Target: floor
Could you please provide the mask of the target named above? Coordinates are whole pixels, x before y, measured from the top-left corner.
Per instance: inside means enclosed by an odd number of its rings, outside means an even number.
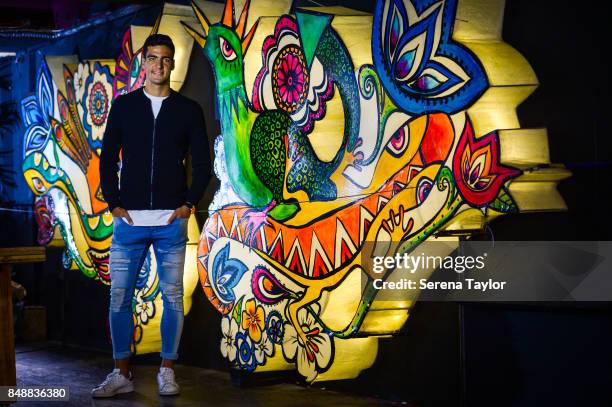
[[[231,384],[229,373],[225,372],[181,365],[175,367],[177,381],[181,387],[181,395],[171,397],[162,397],[157,394],[156,374],[159,367],[151,363],[143,364],[136,362],[132,368],[135,379],[135,392],[110,399],[92,399],[90,395],[91,388],[103,380],[112,368],[112,361],[107,354],[90,351],[63,348],[57,344],[41,344],[37,345],[18,345],[16,350],[17,372],[17,386],[45,386],[58,385],[69,386],[70,398],[69,402],[19,402],[11,405],[16,406],[115,406],[268,406],[289,406],[293,407],[308,406],[348,406],[352,407],[390,405],[395,405],[385,401],[315,388],[286,383],[239,388]]]

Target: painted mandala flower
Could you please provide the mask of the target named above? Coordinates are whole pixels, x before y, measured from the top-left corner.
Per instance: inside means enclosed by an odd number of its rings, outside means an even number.
[[[143,324],[147,324],[148,320],[153,317],[155,311],[155,307],[153,301],[145,301],[142,297],[142,291],[138,291],[136,295],[136,302],[135,311],[138,317]]]
[[[236,335],[238,331],[238,326],[236,320],[232,318],[228,317],[224,317],[221,322],[222,336],[221,342],[221,346],[220,346],[223,357],[229,359],[230,363],[235,361],[237,353],[236,339]]]
[[[274,62],[273,69],[273,93],[276,104],[289,113],[293,112],[304,104],[306,94],[308,77],[305,71],[306,65],[303,54],[300,49],[294,46],[288,46],[283,49]]]
[[[113,79],[108,66],[102,66],[97,61],[94,65],[93,71],[88,80],[86,86],[85,97],[82,103],[85,114],[85,124],[90,132],[91,141],[102,140],[111,103],[113,93],[112,84]]]
[[[259,365],[265,364],[266,356],[271,358],[274,354],[274,343],[270,339],[265,331],[264,331],[261,338],[260,342],[254,345],[254,353],[255,359]]]
[[[468,118],[453,159],[453,172],[457,182],[459,190],[463,198],[472,206],[482,207],[493,201],[506,181],[521,174],[519,170],[499,164],[499,146],[497,134],[491,133],[478,139],[475,138],[472,125]]]
[[[254,370],[256,366],[256,360],[254,356],[254,350],[253,343],[250,337],[244,332],[238,332],[236,335],[235,344],[237,351],[237,356],[236,361],[238,366],[243,369],[250,371]]]
[[[281,109],[289,113],[293,122],[306,134],[313,130],[314,121],[324,118],[326,109],[326,103],[333,95],[334,87],[318,58],[314,56],[308,67],[305,56],[299,37],[297,25],[295,19],[289,16],[283,16],[277,21],[273,35],[268,36],[264,41],[262,49],[263,65],[255,78],[253,90],[253,107],[258,111]]]
[[[322,328],[316,321],[314,317],[307,309],[303,308],[298,314],[298,320],[301,328],[306,335],[307,339],[305,344],[298,336],[295,327],[289,323],[285,323],[285,330],[284,339],[282,345],[283,354],[288,361],[297,361],[298,372],[305,377],[308,382],[312,382],[320,372],[324,371],[329,367],[333,354],[333,340]]]
[[[251,299],[246,302],[244,311],[242,313],[242,329],[247,330],[249,336],[254,342],[258,342],[261,340],[262,334],[265,324],[265,314],[262,306],[256,305],[255,299]]]

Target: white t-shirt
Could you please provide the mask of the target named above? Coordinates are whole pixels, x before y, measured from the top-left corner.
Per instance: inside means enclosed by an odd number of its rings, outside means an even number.
[[[133,226],[159,226],[166,225],[168,219],[175,210],[166,209],[168,210],[133,210],[127,211],[133,221]],[[156,118],[161,108],[163,101],[169,96],[162,96],[162,97],[150,95],[143,89],[143,93],[150,99],[155,119]]]

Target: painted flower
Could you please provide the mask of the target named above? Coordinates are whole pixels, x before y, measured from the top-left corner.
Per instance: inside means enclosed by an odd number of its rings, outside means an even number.
[[[76,98],[77,103],[80,103],[83,98],[85,91],[87,80],[90,74],[89,63],[87,62],[82,62],[78,64],[77,70],[74,75],[74,86]]]
[[[220,346],[223,357],[229,359],[230,362],[233,362],[236,358],[237,352],[236,339],[236,335],[238,331],[238,326],[236,320],[227,316],[222,318],[221,325],[222,333],[223,337],[222,337]]]
[[[311,57],[311,61],[307,61],[298,33],[297,23],[293,17],[283,15],[276,23],[274,34],[265,38],[262,48],[263,65],[255,79],[253,89],[253,105],[256,111],[281,109],[287,112],[296,126],[300,127],[306,135],[313,129],[315,121],[323,118],[326,111],[326,102],[333,96],[334,88],[330,79],[320,61],[315,55]]]
[[[282,317],[278,311],[270,311],[266,324],[266,330],[268,338],[275,344],[281,344],[283,339],[284,333],[284,323]]]
[[[430,1],[426,4],[413,0],[391,0],[376,2],[372,35],[372,54],[374,66],[385,91],[400,109],[414,117],[431,111],[454,113],[466,107],[482,93],[487,86],[486,75],[478,62],[469,51],[452,40],[452,27],[455,16],[445,1]]]
[[[50,119],[56,116],[54,99],[55,100],[57,96],[48,66],[43,59],[37,75],[36,94],[25,97],[21,102],[21,116],[26,130],[24,135],[23,148],[23,159],[35,152],[44,150],[50,137],[53,133],[50,121]]]
[[[254,353],[255,359],[259,365],[265,364],[266,356],[271,357],[274,355],[274,343],[270,339],[265,331],[263,331],[261,339],[258,343],[254,344]]]
[[[135,311],[139,318],[142,323],[146,324],[150,318],[152,318],[154,314],[155,308],[153,301],[147,301],[142,298],[142,291],[138,291],[136,295],[136,300]]]
[[[262,334],[265,324],[265,314],[262,306],[256,305],[255,299],[251,299],[246,302],[245,307],[242,313],[241,323],[242,329],[247,330],[249,336],[254,342],[258,342],[261,340]]]
[[[256,359],[255,359],[253,343],[250,337],[244,332],[241,331],[236,334],[235,345],[237,349],[237,356],[236,361],[238,366],[243,369],[250,371],[254,370],[256,366]]]
[[[308,382],[313,381],[319,373],[326,370],[329,366],[333,356],[333,340],[322,328],[316,321],[314,317],[307,309],[303,308],[298,313],[298,320],[301,328],[306,336],[306,343],[304,343],[297,333],[295,327],[288,322],[285,325],[285,332],[282,346],[283,354],[288,361],[297,361],[298,372],[305,377]]]
[[[306,63],[303,54],[299,48],[295,46],[288,46],[283,49],[274,62],[273,69],[273,93],[276,103],[284,110],[290,113],[294,111],[303,105],[307,93],[308,77],[306,70]]]
[[[213,263],[210,276],[211,280],[211,286],[215,291],[216,296],[225,304],[231,304],[236,300],[235,296],[234,289],[248,268],[245,264],[236,258],[230,258],[230,244],[228,243],[221,249],[215,257]]]
[[[108,66],[96,62],[86,84],[85,95],[82,104],[85,114],[85,127],[89,130],[91,141],[102,140],[110,108],[113,92],[112,84],[113,79]]]
[[[481,207],[493,201],[506,181],[521,174],[519,170],[499,164],[499,146],[497,134],[494,132],[475,140],[472,123],[467,118],[465,127],[458,144],[453,160],[453,172],[457,182],[459,190],[463,198],[471,205]]]

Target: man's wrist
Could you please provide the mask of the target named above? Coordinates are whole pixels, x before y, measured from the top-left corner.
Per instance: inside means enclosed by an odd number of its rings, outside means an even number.
[[[187,201],[183,203],[183,206],[185,206],[189,209],[192,214],[195,213],[195,205],[192,203],[188,201]]]

